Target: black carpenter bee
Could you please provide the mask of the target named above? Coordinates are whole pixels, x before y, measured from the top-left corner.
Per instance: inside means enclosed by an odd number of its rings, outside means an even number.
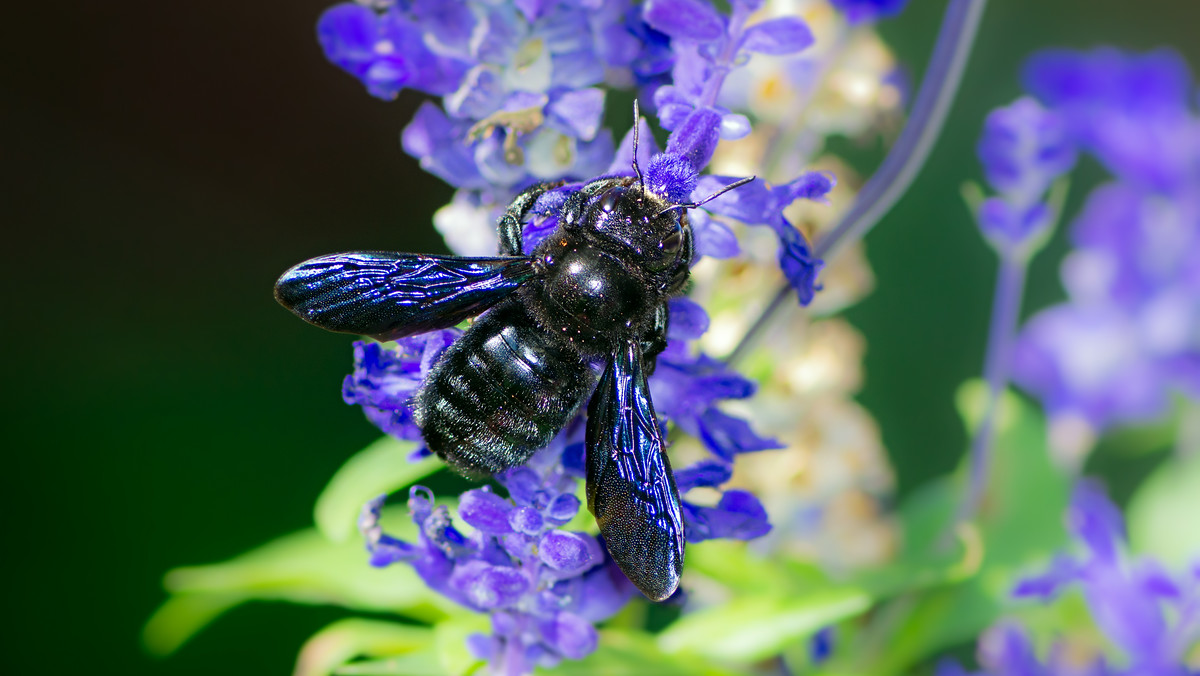
[[[637,162],[634,131],[634,177],[597,178],[569,196],[558,212],[558,227],[528,255],[523,253],[522,229],[539,197],[564,183],[539,183],[518,195],[498,221],[500,257],[480,258],[385,252],[340,253],[307,260],[285,272],[274,287],[277,300],[301,318],[321,328],[388,341],[454,325],[483,313],[439,358],[413,400],[416,421],[429,448],[455,469],[469,476],[491,475],[524,463],[565,427],[591,392],[586,426],[587,500],[612,557],[638,589],[653,600],[665,600],[679,587],[685,543],[680,501],[647,384],[658,354],[666,347],[667,299],[684,291],[694,253],[692,232],[685,210],[698,204],[674,204],[647,190]],[[722,192],[749,182],[751,177],[727,186]]]

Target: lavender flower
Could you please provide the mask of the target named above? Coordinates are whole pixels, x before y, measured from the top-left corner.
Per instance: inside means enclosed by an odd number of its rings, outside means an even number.
[[[1052,209],[1042,199],[1053,181],[1071,169],[1075,160],[1074,146],[1068,138],[1065,122],[1059,113],[1046,110],[1032,98],[1022,98],[1007,107],[995,109],[987,118],[984,133],[978,145],[978,153],[989,183],[1000,195],[983,200],[976,215],[981,229],[992,244],[1003,253],[1009,251],[1028,257],[1038,240],[1044,237],[1053,223]]]
[[[466,54],[459,49],[437,54],[426,42],[425,35],[432,42],[462,46],[472,31],[475,19],[466,7],[437,9],[432,2],[417,2],[406,12],[396,5],[381,11],[358,4],[346,2],[330,8],[320,17],[317,28],[318,38],[329,60],[362,81],[371,95],[384,99],[394,99],[402,88],[410,88],[433,94],[446,94],[456,89],[467,68]]]
[[[581,424],[576,423],[561,434],[527,464],[495,477],[508,493],[507,500],[486,487],[465,492],[458,501],[459,518],[475,530],[469,536],[455,527],[447,507],[434,505],[432,492],[418,485],[409,491],[408,507],[419,534],[415,544],[386,535],[378,521],[386,495],[365,504],[359,523],[373,566],[384,567],[399,562],[409,563],[431,589],[472,610],[490,614],[493,634],[472,636],[467,645],[478,658],[489,660],[494,674],[526,675],[536,666],[554,666],[561,658],[580,659],[595,650],[598,641],[594,624],[611,616],[638,593],[594,535],[560,529],[574,518],[581,505],[576,495],[578,480],[583,474]],[[752,493],[728,489],[714,507],[683,501],[687,537],[692,543],[712,538],[752,539],[769,531],[766,512]],[[729,464],[707,460],[676,474],[680,493],[699,486],[715,487],[730,479]]]
[[[579,511],[580,501],[575,497],[576,477],[562,464],[562,452],[579,429],[566,431],[526,465],[496,477],[510,497],[504,499],[486,487],[465,492],[459,500],[459,517],[475,531],[468,536],[454,526],[447,507],[434,505],[432,492],[419,486],[410,489],[408,506],[419,533],[417,543],[400,541],[384,533],[378,519],[385,495],[365,505],[360,524],[373,565],[381,568],[400,561],[410,564],[430,588],[464,606],[491,615],[493,635],[473,635],[467,645],[478,658],[490,661],[493,673],[517,675],[531,672],[535,666],[552,666],[563,658],[579,659],[594,651],[598,640],[594,625],[619,610],[636,592],[593,535],[560,529]]]
[[[385,433],[404,440],[421,440],[421,434],[413,418],[413,411],[410,400],[443,350],[462,334],[457,330],[441,330],[402,339],[389,348],[377,342],[355,341],[354,346],[354,372],[345,378],[343,385],[343,397],[347,404],[361,405],[367,418]]]
[[[1170,391],[1180,390],[1193,397],[1200,396],[1200,199],[1200,123],[1187,98],[1190,79],[1181,59],[1169,52],[1135,55],[1104,49],[1088,53],[1050,51],[1034,56],[1026,70],[1025,83],[1064,121],[1070,140],[1105,164],[1117,179],[1092,191],[1071,229],[1075,249],[1063,264],[1062,274],[1070,302],[1044,310],[1028,322],[1016,347],[1015,368],[1016,381],[1042,399],[1060,433],[1056,445],[1076,459],[1095,432],[1114,424],[1147,421],[1165,412]]]
[[[1184,575],[1172,576],[1152,559],[1132,560],[1126,553],[1124,525],[1121,513],[1097,484],[1084,480],[1077,485],[1067,515],[1067,527],[1084,553],[1059,555],[1045,573],[1022,580],[1013,592],[1017,598],[1051,599],[1072,585],[1079,584],[1098,627],[1122,653],[1121,658],[1109,661],[1101,657],[1082,667],[1071,664],[1061,646],[1051,651],[1044,663],[1038,659],[1025,632],[1015,624],[1001,624],[986,633],[980,644],[980,661],[985,670],[978,673],[999,676],[1049,676],[1063,674],[1086,674],[1120,676],[1187,676],[1190,672],[1184,664],[1185,653],[1200,637],[1200,560]],[[938,670],[939,676],[968,675],[961,667],[948,663]]]

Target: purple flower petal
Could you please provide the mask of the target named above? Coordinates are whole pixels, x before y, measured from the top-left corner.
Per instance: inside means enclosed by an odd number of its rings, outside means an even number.
[[[477,166],[472,148],[463,142],[466,137],[468,124],[461,122],[451,122],[437,106],[427,101],[419,107],[412,120],[402,132],[402,146],[406,153],[418,159],[423,169],[441,178],[455,187],[477,189],[489,187],[488,181],[484,179]]]
[[[643,14],[644,20],[655,29],[669,36],[673,39],[688,42],[708,42],[719,38],[725,33],[725,22],[722,16],[716,12],[710,4],[701,0],[649,0],[644,7]]]
[[[686,297],[678,297],[668,300],[669,314],[668,337],[673,340],[693,340],[699,338],[708,330],[710,320],[703,307]]]
[[[666,154],[682,156],[686,158],[692,169],[697,174],[707,165],[715,150],[720,138],[719,132],[722,115],[716,109],[704,107],[693,110],[671,134],[668,139]]]
[[[1068,513],[1068,526],[1073,535],[1088,546],[1094,556],[1102,560],[1112,562],[1117,560],[1119,549],[1125,538],[1124,521],[1119,509],[1109,499],[1100,485],[1092,481],[1080,481],[1075,488]]]
[[[513,606],[529,588],[529,581],[520,569],[492,565],[479,560],[467,562],[455,567],[449,581],[449,586],[457,591],[473,606],[480,609],[489,609]]]
[[[571,575],[577,574],[600,562],[603,558],[596,540],[587,534],[559,531],[550,531],[541,538],[538,545],[538,555],[542,562],[558,572]]]
[[[708,449],[720,457],[732,461],[737,454],[750,452],[783,448],[782,444],[774,439],[758,437],[745,420],[728,415],[715,408],[710,408],[701,415],[699,421],[701,439]]]
[[[811,46],[815,41],[813,35],[806,22],[797,17],[781,17],[754,24],[745,30],[742,40],[742,48],[749,51],[775,55],[794,54]]]
[[[522,507],[515,510],[510,514],[509,523],[513,530],[526,535],[534,535],[540,532],[544,525],[542,515],[537,511],[529,507]]]
[[[1055,597],[1063,587],[1078,580],[1082,573],[1082,568],[1074,558],[1060,554],[1052,562],[1049,569],[1044,574],[1021,578],[1012,593],[1015,598],[1034,598],[1045,601]]]
[[[323,12],[317,23],[317,36],[327,58],[336,65],[357,77],[361,77],[367,70],[375,57],[375,44],[377,37],[377,15],[371,9],[352,2],[346,2],[332,6]]]
[[[708,256],[719,259],[729,258],[738,255],[741,251],[737,240],[732,230],[720,222],[710,217],[707,212],[701,209],[689,211],[688,217],[693,227],[694,240],[697,259],[702,256]]]
[[[598,132],[603,112],[605,95],[602,89],[592,87],[584,89],[564,92],[550,101],[546,109],[548,120],[565,133],[581,140],[592,140]]]
[[[629,600],[640,593],[636,589],[603,548],[602,552],[605,558],[604,563],[587,571],[581,578],[576,597],[579,601],[579,606],[575,611],[581,616],[593,622],[599,622],[607,619],[618,612]]]
[[[556,497],[547,507],[544,515],[547,520],[556,525],[562,525],[570,521],[577,514],[581,504],[579,500],[574,495],[568,494],[563,494]]]
[[[459,505],[459,516],[467,523],[478,530],[492,534],[503,534],[511,532],[510,517],[514,509],[510,502],[486,490],[480,489],[474,489],[462,494]]]
[[[554,650],[565,657],[572,659],[581,659],[595,651],[598,643],[598,635],[592,624],[583,618],[573,613],[564,611],[555,614],[551,621],[543,624],[541,631],[544,640]]]
[[[1047,676],[1047,672],[1039,664],[1032,645],[1024,631],[1018,626],[1011,624],[1002,624],[989,630],[980,641],[979,652],[979,661],[989,669],[1010,676]]]
[[[705,458],[688,467],[674,472],[677,489],[681,495],[696,487],[717,487],[727,482],[732,476],[732,464],[727,461],[715,458]]]
[[[687,502],[683,503],[688,542],[696,542],[716,538],[731,538],[745,540],[756,538],[766,534],[771,529],[767,513],[755,496],[749,492],[738,490],[725,491],[718,504],[714,507],[697,506]]]
[[[637,159],[639,166],[643,172],[649,167],[652,157],[657,154],[658,148],[649,125],[644,117],[639,119],[638,152]],[[632,147],[633,133],[632,127],[623,138],[610,165],[605,173],[631,175],[632,173],[633,151]]]

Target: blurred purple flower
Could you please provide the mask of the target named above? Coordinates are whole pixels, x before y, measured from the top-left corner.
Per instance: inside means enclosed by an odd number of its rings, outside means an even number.
[[[984,132],[978,144],[978,154],[989,183],[1000,195],[983,201],[976,218],[986,237],[1001,251],[1027,255],[1053,224],[1051,211],[1042,199],[1054,180],[1071,169],[1075,161],[1075,153],[1064,119],[1056,112],[1046,110],[1032,98],[1022,98],[1010,105],[992,111],[986,120]]]
[[[884,18],[896,16],[904,10],[909,0],[830,0],[832,5],[843,12],[850,23],[856,23],[869,22]]]
[[[1175,194],[1196,184],[1200,176],[1200,126],[1190,110],[1192,79],[1185,61],[1174,51],[1163,49],[1143,54],[1134,54],[1107,47],[1085,52],[1062,49],[1046,50],[1035,55],[1027,63],[1022,76],[1026,87],[1032,94],[1063,115],[1074,138],[1122,180],[1151,191]]]
[[[320,18],[317,28],[318,39],[328,59],[363,82],[371,95],[387,100],[394,99],[402,88],[412,88],[431,94],[446,94],[456,89],[468,66],[466,62],[452,56],[436,54],[426,45],[424,36],[466,31],[469,36],[472,19],[469,12],[443,12],[438,17],[424,16],[419,24],[413,15],[404,14],[396,7],[379,12],[359,4],[346,2],[329,8]]]
[[[1054,50],[1035,55],[1024,72],[1030,89],[1052,107],[1072,141],[1107,165],[1118,180],[1093,190],[1072,226],[1073,250],[1060,270],[1070,301],[1040,312],[1026,324],[1014,353],[1015,379],[1042,400],[1053,418],[1078,418],[1099,431],[1113,424],[1144,422],[1165,412],[1172,389],[1200,398],[1200,121],[1187,98],[1190,78],[1184,64],[1171,52],[1159,51],[1140,56],[1103,48],[1088,53]]]
[[[1049,600],[1069,586],[1080,585],[1096,625],[1122,651],[1122,659],[1108,660],[1101,658],[1083,668],[1071,666],[1062,650],[1052,649],[1044,662],[1039,660],[1025,631],[1013,623],[1002,623],[984,633],[979,645],[980,676],[1057,676],[1061,674],[1128,676],[1187,676],[1192,673],[1184,664],[1185,653],[1200,637],[1200,565],[1180,577],[1172,577],[1153,559],[1131,560],[1126,553],[1126,539],[1122,515],[1098,484],[1085,480],[1077,484],[1066,518],[1068,529],[1083,553],[1059,555],[1045,573],[1022,580],[1013,591],[1015,597]],[[939,667],[938,676],[970,676],[960,666],[948,662]]]

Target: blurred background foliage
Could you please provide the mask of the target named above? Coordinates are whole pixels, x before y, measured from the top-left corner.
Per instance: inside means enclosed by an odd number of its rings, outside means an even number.
[[[304,329],[274,303],[269,290],[280,270],[305,257],[345,249],[445,250],[430,224],[432,212],[450,199],[451,190],[399,151],[398,134],[420,99],[411,91],[390,105],[362,95],[359,84],[326,63],[313,36],[314,21],[329,1],[164,3],[140,1],[121,3],[24,3],[7,10],[0,42],[0,156],[3,168],[6,386],[3,390],[8,463],[4,494],[11,629],[3,662],[10,673],[212,674],[285,672],[306,636],[347,613],[331,608],[260,604],[239,608],[165,662],[144,657],[137,641],[141,624],[164,597],[160,575],[173,566],[224,559],[276,536],[310,525],[314,498],[343,461],[379,434],[340,399],[340,381],[351,365],[348,338]],[[953,401],[957,386],[980,373],[995,262],[958,197],[961,181],[980,178],[973,148],[986,112],[1018,96],[1018,66],[1037,47],[1111,44],[1139,50],[1170,44],[1200,67],[1200,4],[1192,0],[993,0],[946,132],[913,189],[866,241],[879,288],[846,315],[867,337],[866,386],[860,399],[878,419],[904,495],[954,466],[966,441]],[[1090,462],[1121,502],[1162,457],[1160,445],[1121,434],[1103,443]],[[918,82],[945,2],[914,0],[904,15],[879,29]],[[1062,298],[1056,267],[1066,245],[1062,231],[1031,267],[1027,314]],[[1085,164],[1068,201],[1069,215],[1102,172]],[[883,148],[835,146],[869,173]]]

